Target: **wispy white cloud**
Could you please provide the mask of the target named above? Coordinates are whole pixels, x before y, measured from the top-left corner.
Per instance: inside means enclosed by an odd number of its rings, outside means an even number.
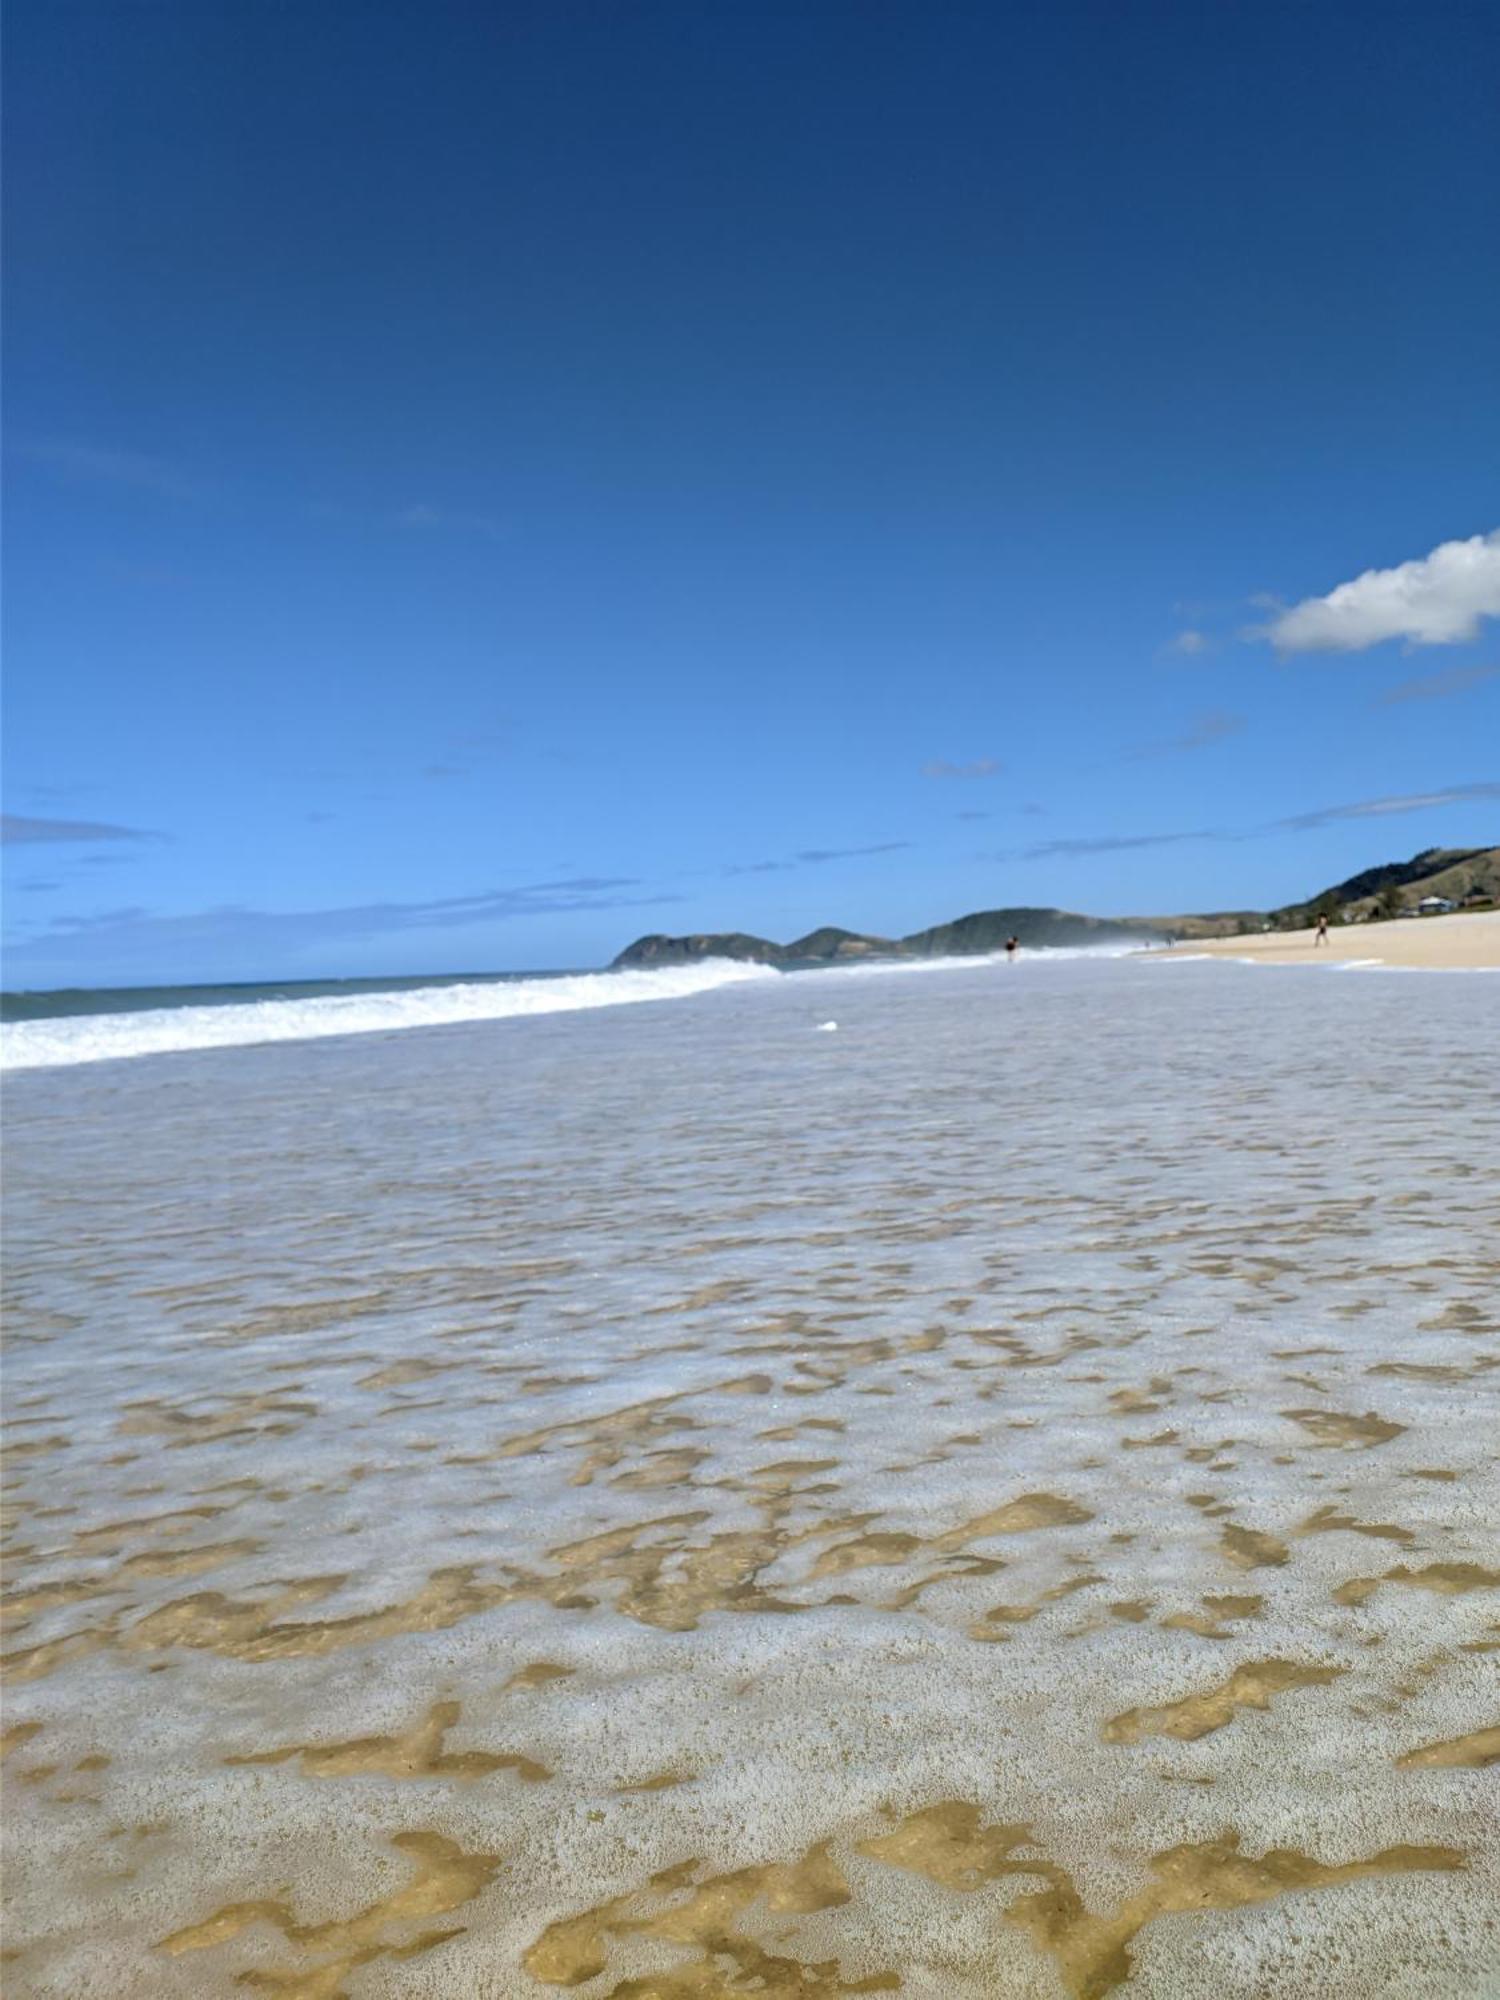
[[[1337,821],[1382,817],[1436,809],[1458,804],[1500,799],[1500,782],[1481,782],[1433,792],[1390,796],[1328,808],[1273,822],[1274,829],[1312,830]]]
[[[1500,617],[1500,534],[1499,530],[1441,544],[1424,557],[1387,569],[1372,569],[1326,593],[1278,611],[1265,625],[1253,628],[1247,636],[1267,639],[1283,654],[1314,651],[1352,652],[1398,638],[1415,645],[1453,644],[1473,639],[1486,618]]]
[[[995,758],[984,756],[967,762],[959,763],[944,759],[929,760],[922,767],[922,775],[930,779],[945,780],[963,780],[986,779],[999,775],[1003,767]]]
[[[148,841],[165,839],[160,833],[99,822],[39,818],[6,814],[0,816],[0,842],[7,845],[112,841]]]
[[[877,855],[909,849],[913,843],[903,840],[898,840],[845,849],[815,849],[799,851],[794,859],[801,864],[818,864],[848,858]]]
[[[1201,829],[1168,833],[1087,838],[1064,838],[1034,844],[1022,850],[1009,852],[996,859],[1036,861],[1057,858],[1074,858],[1115,852],[1231,838],[1221,831]]]
[[[1409,702],[1450,698],[1500,676],[1500,666],[1474,666],[1448,669],[1410,679],[1388,690],[1377,699],[1376,707]]]
[[[1243,842],[1284,832],[1313,830],[1341,821],[1373,819],[1500,799],[1500,782],[1489,781],[1451,787],[1431,792],[1389,796],[1344,804],[1283,818],[1248,829],[1220,827],[1158,833],[1059,838],[983,858],[1001,861],[1035,861],[1078,858],[1123,851],[1171,846],[1194,842]]]
[[[680,896],[650,892],[634,878],[575,876],[461,896],[409,903],[387,902],[299,911],[270,911],[226,905],[174,916],[134,905],[87,915],[59,915],[45,933],[28,938],[11,952],[17,966],[31,959],[55,967],[106,962],[122,969],[133,967],[178,969],[214,958],[261,966],[308,948],[322,949],[341,941],[503,922],[542,915],[650,907],[681,901]]]
[[[507,532],[501,520],[486,514],[459,510],[441,509],[422,502],[402,509],[395,517],[399,525],[410,529],[455,532],[493,541],[503,540]]]
[[[58,440],[41,440],[19,445],[20,455],[44,467],[56,477],[67,482],[119,487],[181,502],[200,502],[213,491],[208,483],[167,460],[147,454]]]
[[[1129,754],[1137,760],[1190,752],[1213,745],[1243,732],[1247,725],[1244,717],[1224,710],[1208,710],[1197,715],[1182,734],[1144,746]]]
[[[912,842],[900,840],[842,849],[819,849],[801,850],[789,858],[759,861],[755,863],[727,865],[721,872],[727,876],[787,872],[801,867],[820,865],[839,860],[879,855],[910,849]]]
[[[1200,656],[1212,650],[1214,642],[1203,630],[1195,628],[1188,628],[1178,633],[1170,643],[1167,650],[1180,655],[1190,657]]]

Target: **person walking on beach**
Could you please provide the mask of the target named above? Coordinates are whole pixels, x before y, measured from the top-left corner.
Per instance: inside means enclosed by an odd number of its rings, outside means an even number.
[[[1329,924],[1326,912],[1319,915],[1314,941],[1315,947],[1327,945]]]

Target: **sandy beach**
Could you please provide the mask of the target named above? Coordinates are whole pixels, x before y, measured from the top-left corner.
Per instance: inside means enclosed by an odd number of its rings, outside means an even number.
[[[1332,927],[1325,946],[1317,946],[1313,929],[1254,936],[1195,941],[1172,948],[1171,957],[1215,956],[1279,965],[1315,962],[1376,963],[1387,966],[1429,970],[1500,969],[1500,912],[1480,912]]]

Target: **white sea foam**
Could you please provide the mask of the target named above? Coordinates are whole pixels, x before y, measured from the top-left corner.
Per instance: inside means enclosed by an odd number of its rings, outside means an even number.
[[[1122,958],[1144,955],[1146,948],[1140,944],[1073,947],[1021,947],[1013,961],[1008,961],[1004,951],[913,959],[859,961],[801,973],[797,977],[864,977],[931,972],[982,971],[1004,963],[1034,965],[1073,961],[1112,962]]]
[[[1206,963],[1262,969],[1338,973],[1354,971],[1411,974],[1424,977],[1435,974],[1492,974],[1498,969],[1491,966],[1416,966],[1391,963],[1377,958],[1344,959],[1327,957],[1297,961],[1238,954],[1174,951],[1170,953],[1148,955],[1150,964],[1175,966]]]
[[[695,965],[499,982],[480,982],[220,1006],[166,1008],[125,1013],[69,1016],[9,1025],[0,1044],[0,1069],[14,1070],[71,1065],[166,1053],[460,1024],[692,997],[726,985],[782,977],[773,967],[708,959]]]
[[[710,958],[692,965],[492,982],[474,982],[215,1006],[163,1008],[111,1014],[75,1015],[9,1024],[0,1034],[0,1071],[66,1066],[149,1055],[451,1025],[692,997],[734,983],[779,980],[783,975],[773,966]],[[798,974],[797,978],[846,978],[993,968],[1005,958],[1002,954],[851,964]],[[1078,959],[1112,960],[1135,952],[1135,946],[1035,950],[1021,953],[1018,964]]]
[[[1121,2000],[1450,1999],[1496,1992],[1500,1856],[1481,1767],[1425,1758],[1488,1727],[1493,1711],[1495,1389],[1490,996],[1469,982],[1171,980],[1036,961],[975,978],[775,977],[702,1007],[563,1021],[486,1064],[463,1036],[344,1041],[307,1061],[204,1061],[174,1089],[144,1065],[63,1075],[14,1097],[9,1208],[14,1648],[7,1661],[7,1992],[219,2000],[262,1989],[532,2000],[545,1993],[850,1992],[899,1984],[902,2000],[1034,2000],[1109,1985]],[[465,1867],[423,1877],[434,1839],[459,1852]]]

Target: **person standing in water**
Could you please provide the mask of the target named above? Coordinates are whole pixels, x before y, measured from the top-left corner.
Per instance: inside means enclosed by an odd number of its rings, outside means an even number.
[[[1004,947],[1008,962],[1014,963],[1018,949],[1019,943],[1018,937],[1013,934],[1006,939]]]

